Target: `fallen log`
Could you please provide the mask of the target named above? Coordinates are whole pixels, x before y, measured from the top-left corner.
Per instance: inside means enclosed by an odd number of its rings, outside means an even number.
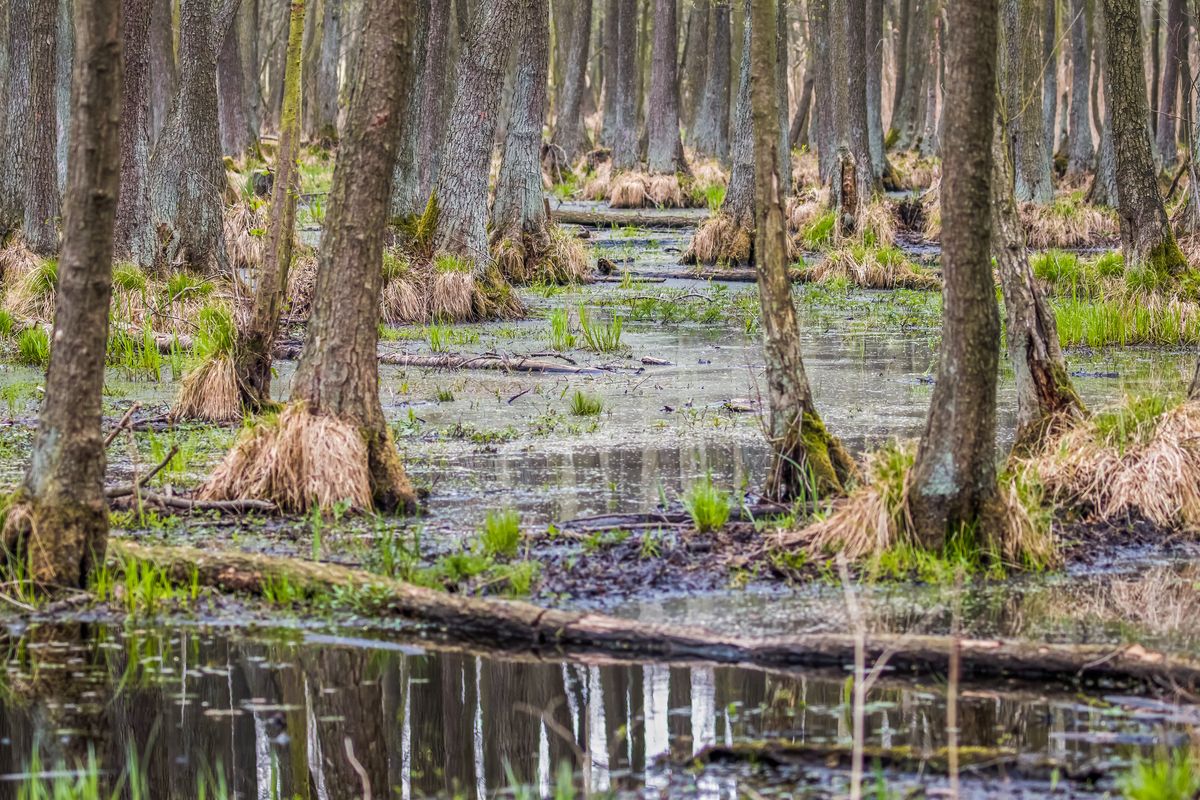
[[[137,493],[137,498],[144,504],[158,505],[162,507],[187,511],[216,511],[224,513],[239,514],[254,512],[273,513],[276,509],[275,505],[268,501],[247,499],[231,500],[203,500],[162,494],[143,490]],[[110,499],[127,502],[135,499],[131,490],[130,492]]]
[[[558,374],[597,375],[612,372],[614,368],[582,366],[556,363],[528,356],[490,353],[477,355],[451,354],[432,354],[380,353],[379,363],[398,366],[433,369],[488,370],[529,373]],[[284,347],[277,346],[274,351],[274,357],[279,360],[296,360],[302,348],[298,345]]]
[[[556,527],[560,529],[587,532],[602,530],[641,528],[663,525],[670,526],[688,524],[692,522],[690,515],[684,511],[609,514],[581,517],[557,523]],[[731,508],[729,519],[733,521],[751,521],[764,517],[785,515],[794,510],[791,506],[770,502],[762,502],[748,507],[742,506]]]
[[[109,545],[109,555],[118,559],[131,557],[152,563],[182,582],[195,574],[201,584],[229,591],[261,596],[266,588],[285,580],[305,597],[323,596],[338,588],[353,587],[359,590],[357,607],[365,613],[419,622],[423,633],[439,635],[457,643],[519,652],[546,658],[572,653],[601,655],[622,660],[692,660],[782,669],[827,668],[842,670],[854,662],[856,638],[853,634],[824,633],[754,638],[671,624],[654,624],[595,613],[542,608],[525,602],[459,596],[412,585],[349,567],[242,552],[149,545],[114,538]],[[961,676],[964,680],[1006,678],[1067,683],[1099,680],[1194,689],[1200,686],[1200,660],[1147,649],[1140,645],[1074,645],[991,639],[953,639],[944,636],[872,634],[864,642],[868,664],[886,654],[891,673],[944,675],[953,643],[959,647]]]
[[[618,226],[631,226],[645,228],[664,228],[675,229],[698,228],[707,215],[656,212],[637,209],[627,210],[604,209],[596,210],[568,209],[559,208],[551,211],[555,221],[562,224],[572,224],[595,228]]]

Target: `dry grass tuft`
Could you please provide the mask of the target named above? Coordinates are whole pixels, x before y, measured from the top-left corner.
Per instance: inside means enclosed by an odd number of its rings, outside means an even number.
[[[1128,398],[1122,406],[1100,412],[1064,433],[1033,460],[1052,498],[1088,510],[1096,519],[1113,520],[1137,513],[1159,526],[1192,529],[1200,527],[1200,404],[1187,402],[1170,409],[1162,398]]]
[[[876,248],[859,245],[849,245],[830,251],[824,258],[805,268],[803,274],[809,280],[820,283],[843,282],[856,287],[872,289],[890,289],[901,288],[921,290],[939,290],[942,282],[935,276],[922,270],[906,258],[902,252],[893,247]]]
[[[708,266],[713,265],[733,266],[749,264],[752,254],[753,230],[741,225],[730,215],[720,212],[703,222],[680,260],[685,264]]]
[[[685,200],[679,178],[676,174],[657,174],[649,177],[646,186],[645,199],[655,206],[665,208],[681,208],[685,206]]]
[[[13,237],[9,244],[0,249],[0,278],[6,286],[12,286],[33,271],[43,259],[28,248],[21,237],[18,235]]]
[[[412,273],[388,278],[382,289],[380,303],[381,316],[385,323],[395,326],[421,323],[427,320],[427,304],[424,298],[419,278]]]
[[[912,191],[923,191],[931,188],[940,183],[942,166],[940,159],[933,159],[922,156],[915,151],[889,153],[889,159],[901,185]]]
[[[187,374],[182,381],[180,395],[170,415],[172,420],[200,420],[217,423],[231,422],[242,418],[239,387],[233,357],[224,353],[217,353],[204,359],[199,366]]]
[[[267,224],[264,212],[253,209],[246,202],[240,202],[225,209],[223,216],[224,236],[231,267],[241,270],[257,269],[261,266],[263,255],[263,238],[261,234]]]
[[[895,243],[898,226],[896,212],[891,202],[884,198],[873,198],[865,207],[859,225],[859,236],[865,240],[877,246],[890,246]]]
[[[821,189],[825,182],[820,174],[819,161],[815,153],[809,149],[792,157],[792,175],[793,185],[799,193],[807,189]]]
[[[649,177],[643,173],[633,172],[624,172],[611,179],[608,200],[611,208],[642,208],[647,201]]]
[[[1080,193],[1060,195],[1050,204],[1025,203],[1020,205],[1019,215],[1026,232],[1028,246],[1033,249],[1070,248],[1088,247],[1103,243],[1110,244],[1116,241],[1119,235],[1119,223],[1115,211],[1087,204]]]
[[[807,193],[802,196],[790,196],[787,201],[787,206],[785,210],[789,232],[797,233],[826,211],[827,200],[822,200],[820,193]]]
[[[341,502],[347,502],[356,510],[371,510],[373,503],[366,442],[355,426],[330,416],[310,413],[303,404],[291,404],[275,419],[261,422],[245,430],[237,442],[201,490],[201,498],[209,500],[257,499],[273,502],[283,512],[304,513],[314,507],[328,509]]]
[[[318,264],[318,260],[316,254],[310,251],[302,255],[298,252],[289,271],[287,293],[289,308],[289,315],[294,319],[300,320],[307,319],[311,312],[311,308],[315,293]]]
[[[608,199],[610,192],[612,163],[605,162],[598,165],[585,183],[582,194],[584,199],[590,201],[603,201]]]
[[[3,307],[14,316],[40,322],[53,322],[54,311],[57,291],[58,267],[56,259],[45,259],[34,256],[28,261],[21,254],[14,254],[9,266],[15,277],[11,281],[6,275],[7,290],[4,295]]]
[[[435,320],[446,322],[458,322],[473,321],[481,317],[476,312],[484,303],[481,291],[472,273],[460,271],[434,271],[429,300],[430,317]]]
[[[593,274],[587,249],[578,238],[557,225],[552,225],[550,232],[550,241],[549,248],[538,264],[534,274],[530,279],[561,285],[592,282]]]
[[[702,194],[708,189],[715,186],[728,187],[729,174],[716,159],[706,159],[692,164],[693,186]]]

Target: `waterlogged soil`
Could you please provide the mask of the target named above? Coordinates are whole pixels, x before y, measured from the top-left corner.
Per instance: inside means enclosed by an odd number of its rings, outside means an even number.
[[[230,797],[258,798],[571,796],[566,790],[602,797],[835,797],[846,793],[849,772],[827,751],[850,746],[851,713],[843,680],[838,675],[772,672],[704,664],[534,660],[438,649],[398,635],[382,637],[310,625],[250,630],[185,624],[164,628],[130,622],[113,626],[65,624],[0,629],[0,795],[14,796],[23,782],[69,776],[91,756],[104,780],[115,781],[135,771],[154,797],[193,797],[222,784]],[[1086,697],[1036,686],[958,686],[958,742],[964,763],[984,763],[961,771],[963,797],[1103,797],[1130,759],[1186,742],[1187,733],[1200,719],[1200,707],[1128,695],[1119,687],[1097,687]],[[904,761],[899,767],[868,767],[867,782],[903,796],[937,796],[948,784],[945,771],[947,685],[942,681],[914,682],[886,676],[868,693],[864,747]],[[759,748],[767,742],[771,750],[749,759],[728,757],[739,748]]]

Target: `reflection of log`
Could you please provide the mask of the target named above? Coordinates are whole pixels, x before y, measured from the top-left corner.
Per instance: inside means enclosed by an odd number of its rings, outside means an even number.
[[[606,209],[586,210],[560,208],[553,211],[553,218],[558,223],[579,225],[592,227],[630,226],[646,228],[696,228],[704,221],[706,214],[674,214],[658,212],[649,212],[637,209],[625,210]]]
[[[841,668],[854,661],[855,636],[820,633],[784,637],[750,638],[677,625],[658,625],[592,613],[546,609],[522,602],[463,597],[415,586],[347,567],[240,552],[144,545],[118,539],[110,542],[110,555],[118,560],[129,557],[150,561],[180,581],[190,580],[194,569],[201,583],[228,591],[262,594],[264,587],[286,580],[301,596],[325,596],[335,588],[356,587],[365,614],[397,617],[422,622],[422,632],[442,635],[458,642],[548,656],[563,652],[594,653],[625,659],[690,659],[781,668],[816,667]],[[1200,686],[1200,661],[1132,646],[1076,645],[997,640],[959,640],[963,678],[1014,677],[1027,680],[1104,680],[1180,686],[1188,690]],[[895,673],[944,674],[952,640],[946,637],[870,634],[865,646],[869,663],[890,652],[889,665]]]

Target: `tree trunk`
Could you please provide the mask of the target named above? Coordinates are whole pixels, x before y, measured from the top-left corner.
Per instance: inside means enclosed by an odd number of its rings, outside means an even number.
[[[619,74],[617,53],[619,49],[619,0],[606,0],[602,31],[603,47],[602,51],[603,93],[603,114],[601,134],[601,144],[610,148],[618,125],[618,110],[617,105]]]
[[[306,43],[306,66],[304,83],[309,89],[304,96],[303,126],[305,137],[310,141],[333,142],[337,139],[340,46],[342,37],[342,0],[321,0],[320,7],[319,26],[314,26],[311,41]]]
[[[923,113],[928,75],[928,53],[934,18],[934,0],[910,0],[910,10],[905,49],[903,91],[893,109],[889,139],[894,139],[896,149],[907,150],[917,146],[924,121]]]
[[[71,95],[72,71],[75,45],[73,19],[73,8],[76,0],[58,0],[57,31],[57,39],[55,65],[56,129],[56,185],[59,196],[65,191],[71,119]]]
[[[714,157],[723,160],[729,159],[730,151],[731,38],[731,12],[729,0],[712,0],[709,41],[707,51],[708,64],[703,94],[689,142],[699,157]]]
[[[32,5],[31,23],[30,100],[29,126],[26,135],[28,154],[25,194],[24,232],[27,245],[36,253],[46,256],[53,255],[58,249],[59,187],[57,169],[57,130],[55,80],[57,60],[56,45],[58,38],[58,4],[49,0],[35,0]]]
[[[995,114],[997,20],[996,0],[948,3],[949,37],[943,179],[941,189],[944,286],[943,336],[936,379],[926,425],[909,479],[908,508],[918,541],[930,549],[942,549],[948,538],[974,531],[976,542],[996,533],[995,412],[1000,325],[991,266],[991,232],[992,130]]]
[[[121,0],[95,0],[78,6],[75,22],[77,49],[72,88],[73,123],[65,208],[64,244],[60,260],[51,361],[46,378],[46,393],[28,472],[5,522],[4,537],[7,550],[29,566],[28,577],[41,586],[84,588],[93,567],[103,563],[107,540],[108,510],[104,495],[105,454],[101,428],[101,408],[111,288],[112,238],[120,170],[121,62]]]
[[[746,23],[743,34],[743,46],[739,72],[739,85],[733,123],[732,166],[730,178],[720,211],[731,218],[738,226],[747,230],[753,230],[755,222],[755,186],[756,174],[750,88],[750,66],[752,58],[752,26]],[[745,0],[746,19],[750,18],[751,0]]]
[[[1147,264],[1161,275],[1176,275],[1189,269],[1171,230],[1157,182],[1150,137],[1140,19],[1136,0],[1103,0],[1106,38],[1106,107],[1111,108],[1111,123],[1121,235],[1127,266]]]
[[[244,154],[253,146],[256,132],[251,129],[248,113],[248,101],[244,79],[240,38],[238,28],[234,24],[226,35],[218,57],[217,70],[219,132],[224,155],[237,158]]]
[[[1094,46],[1095,64],[1092,100],[1093,120],[1100,133],[1099,146],[1097,152],[1094,179],[1086,200],[1091,204],[1113,208],[1117,207],[1116,158],[1113,136],[1112,107],[1107,70],[1105,18],[1103,7],[1099,6],[1093,18],[1095,25]],[[1105,102],[1101,105],[1099,87],[1103,82]],[[1099,114],[1102,106],[1103,114]]]
[[[1013,182],[1006,139],[1006,128],[1002,119],[995,129],[993,151],[992,203],[993,247],[1004,298],[1007,349],[1015,376],[1017,396],[1017,428],[1013,452],[1033,453],[1055,428],[1083,416],[1084,407],[1072,384],[1060,347],[1054,314],[1030,267],[1024,232],[1013,196]]]
[[[679,113],[679,85],[677,67],[678,63],[677,0],[654,0],[653,49],[651,84],[647,113],[648,141],[647,159],[649,172],[653,174],[672,174],[688,171],[680,134]]]
[[[919,142],[919,153],[926,158],[934,158],[940,154],[939,104],[942,98],[943,65],[944,61],[942,57],[945,37],[942,19],[935,9],[935,17],[928,55],[928,70],[926,76],[926,97],[924,105],[924,121]]]
[[[1003,0],[1002,11],[1006,43],[1003,81],[1007,111],[1004,117],[1008,120],[1015,175],[1015,197],[1018,202],[1050,203],[1053,199],[1051,154],[1046,145],[1041,99],[1042,86],[1040,0]]]
[[[789,129],[789,147],[798,148],[806,146],[810,143],[809,133],[810,123],[816,79],[816,71],[810,56],[805,62],[805,69],[796,110]]]
[[[235,364],[241,404],[245,410],[259,411],[271,403],[272,354],[294,249],[296,207],[300,184],[297,161],[301,132],[300,128],[302,47],[305,18],[305,0],[289,0],[290,12],[287,64],[284,79],[285,84],[271,205],[263,251],[262,263],[258,272],[251,315],[246,325],[240,329]]]
[[[638,26],[639,20],[637,0],[617,0],[618,12],[617,16],[616,91],[614,101],[616,120],[611,141],[613,169],[617,171],[637,169],[639,162],[637,129],[638,117],[639,73],[638,68]]]
[[[755,261],[760,295],[769,403],[769,443],[773,454],[764,494],[781,502],[841,492],[845,480],[853,471],[853,463],[837,441],[829,437],[814,407],[801,353],[799,329],[788,274],[788,251],[783,210],[783,188],[786,177],[780,174],[777,93],[777,0],[747,0],[752,10],[746,21],[747,38],[755,43],[744,53],[742,71],[750,75],[753,182],[755,218]]]
[[[882,114],[883,60],[884,47],[883,28],[883,0],[866,0],[865,34],[866,60],[866,107],[868,138],[873,171],[873,177],[876,182],[881,182],[886,168]]]
[[[1186,29],[1189,23],[1185,0],[1167,0],[1166,45],[1163,64],[1161,90],[1157,112],[1157,149],[1163,165],[1173,165],[1177,158],[1177,131],[1176,116],[1181,62],[1187,58],[1186,43]]]
[[[577,15],[571,25],[564,70],[551,140],[562,152],[567,164],[574,164],[588,148],[587,135],[584,124],[583,102],[587,89],[587,70],[591,36],[593,0],[579,0],[574,11]]]
[[[134,237],[149,234],[150,206],[148,187],[148,168],[150,149],[150,104],[151,82],[149,73],[152,0],[122,0],[124,65],[122,93],[121,142],[121,185],[116,213],[114,251],[118,259],[132,259],[135,252],[151,252],[152,241],[137,245]]]
[[[1059,0],[1043,0],[1043,20],[1040,71],[1042,75],[1042,118],[1044,129],[1044,149],[1052,163],[1055,147],[1055,136],[1057,117],[1058,89],[1058,15],[1057,11]]]
[[[688,133],[689,141],[692,137],[692,131],[702,100],[705,88],[708,65],[711,54],[708,48],[711,24],[711,12],[712,0],[693,0],[688,18],[682,62],[681,102],[683,121]]]
[[[260,66],[260,27],[264,26],[266,21],[260,12],[260,3],[268,0],[242,0],[240,12],[237,17],[234,27],[240,43],[243,83],[246,102],[246,116],[252,142],[256,142],[261,132],[263,87]]]
[[[416,500],[397,453],[380,404],[377,350],[380,296],[383,279],[381,267],[401,113],[410,76],[397,74],[397,65],[408,66],[406,54],[416,34],[412,0],[369,0],[362,16],[361,51],[350,92],[351,104],[330,191],[329,212],[306,342],[292,384],[291,401],[303,403],[310,414],[330,416],[354,426],[366,440],[372,492],[376,507],[386,510],[414,508]]]
[[[7,32],[9,67],[7,74],[7,112],[4,117],[2,150],[4,169],[0,171],[0,233],[5,233],[23,226],[26,190],[26,177],[29,167],[29,153],[28,136],[31,125],[31,74],[30,70],[32,54],[31,19],[33,0],[12,0],[8,7],[8,28]]]
[[[237,9],[238,0],[181,0],[180,83],[169,117],[150,158],[150,193],[156,252],[151,256],[137,254],[143,266],[185,264],[202,271],[225,268],[227,261],[222,223],[225,174],[220,145],[217,113],[216,58]]]
[[[815,92],[816,103],[814,111],[815,142],[819,165],[819,172],[823,181],[829,176],[836,162],[837,136],[834,108],[835,104],[833,74],[831,67],[830,0],[809,0],[808,6],[810,39],[812,43],[812,58],[810,69],[814,69],[816,85]]]
[[[150,32],[151,124],[151,143],[156,142],[166,123],[179,87],[179,73],[175,50],[176,38],[172,10],[173,0],[151,0]]]
[[[430,86],[426,85],[427,69],[442,70],[441,83],[445,83],[445,41],[448,36],[449,0],[416,0],[414,7],[416,34],[414,45],[406,54],[409,61],[407,74],[414,76],[414,90],[406,91],[390,203],[390,214],[393,219],[412,219],[421,215],[428,197],[421,189],[421,166],[432,160],[427,151],[420,150],[424,111],[422,106]],[[446,24],[442,32],[441,54],[435,67],[428,57],[429,36],[434,33],[432,15],[444,12]],[[435,118],[442,116],[441,107],[443,99],[440,95],[429,100],[437,106]],[[436,150],[439,142],[429,145]],[[433,81],[439,80],[435,74]]]
[[[779,137],[776,150],[779,161],[779,173],[782,177],[781,188],[785,202],[792,192],[792,170],[789,128],[788,45],[788,0],[777,0],[776,43],[777,50],[776,73],[776,88]]]
[[[1087,0],[1071,0],[1071,12],[1070,27],[1072,78],[1070,98],[1070,122],[1068,134],[1068,161],[1067,174],[1079,175],[1091,170],[1095,158],[1090,109],[1091,55],[1091,3]]]
[[[838,159],[843,169],[830,174],[830,204],[845,211],[840,228],[844,234],[850,234],[857,231],[863,208],[874,191],[873,169],[867,128],[866,95],[866,61],[853,55],[865,52],[865,0],[831,0],[829,10],[833,96],[833,114],[838,152],[844,154]],[[852,169],[855,183],[852,199],[843,183],[845,169]],[[846,159],[847,154],[853,162],[852,167]]]
[[[911,0],[897,0],[895,15],[894,65],[893,69],[894,77],[893,94],[891,108],[893,117],[892,124],[894,129],[896,111],[903,105],[906,88],[909,31],[911,27]]]

